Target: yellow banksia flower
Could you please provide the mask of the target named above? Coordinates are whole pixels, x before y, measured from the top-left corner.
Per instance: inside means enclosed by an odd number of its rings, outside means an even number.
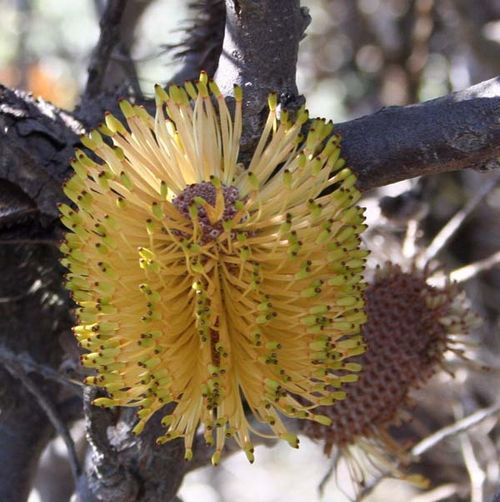
[[[149,418],[168,403],[176,403],[162,420],[166,430],[159,443],[183,436],[188,460],[193,456],[192,443],[200,424],[207,443],[214,445],[213,463],[218,463],[226,439],[232,436],[253,462],[252,433],[256,433],[255,422],[267,424],[267,434],[298,446],[298,438],[287,429],[283,417],[301,418],[329,424],[329,419],[313,410],[344,398],[341,384],[355,380],[359,366],[348,361],[364,349],[359,327],[364,321],[362,275],[366,252],[360,249],[360,234],[365,227],[354,175],[340,157],[339,138],[332,134],[333,124],[314,119],[305,137],[300,134],[309,117],[303,108],[293,117],[283,110],[279,118],[276,95],[269,98],[269,115],[249,165],[239,163],[239,146],[242,129],[242,90],[236,86],[233,113],[216,86],[202,73],[199,83],[156,89],[156,117],[126,101],[119,103],[127,124],[108,114],[104,125],[81,140],[94,155],[78,150],[72,164],[76,173],[65,185],[65,192],[77,208],[61,205],[62,221],[70,230],[62,247],[64,265],[68,268],[67,285],[78,305],[75,333],[84,350],[83,365],[97,371],[86,382],[105,388],[110,397],[96,399],[95,405],[139,407],[136,433],[140,433]]]

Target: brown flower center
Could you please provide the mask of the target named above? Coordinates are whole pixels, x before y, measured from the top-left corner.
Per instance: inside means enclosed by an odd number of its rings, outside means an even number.
[[[237,211],[235,204],[240,198],[239,190],[235,187],[222,185],[219,190],[211,182],[202,182],[189,185],[177,196],[173,199],[172,203],[186,218],[191,219],[190,208],[194,206],[197,207],[197,215],[198,223],[201,229],[201,241],[205,243],[216,240],[223,232],[223,222],[230,220],[236,215]],[[222,191],[223,203],[224,201],[222,216],[214,222],[208,213],[206,207],[199,203],[200,198],[214,208],[216,207],[218,190]]]

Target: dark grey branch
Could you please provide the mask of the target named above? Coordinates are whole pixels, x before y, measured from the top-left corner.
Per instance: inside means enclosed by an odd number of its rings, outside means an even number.
[[[102,120],[104,113],[108,111],[119,113],[117,102],[121,96],[130,96],[134,99],[143,99],[136,64],[132,57],[133,48],[136,41],[136,29],[143,15],[153,0],[107,0],[103,2],[95,2],[97,14],[102,13],[100,23],[101,31],[99,39],[93,52],[88,71],[87,87],[74,114],[88,127],[93,127]]]
[[[52,429],[46,425],[46,417],[34,417],[25,406],[22,412],[10,417],[4,417],[0,423],[0,439],[2,447],[0,449],[0,461],[3,469],[0,475],[0,500],[15,501],[23,502],[27,500],[42,451],[52,436]]]
[[[0,243],[0,345],[13,354],[27,354],[37,368],[51,368],[55,373],[63,356],[60,340],[67,336],[73,321],[70,314],[68,298],[62,287],[62,270],[58,262],[59,254],[54,246],[40,245],[36,241],[54,240],[60,237],[57,221],[57,202],[62,200],[61,185],[69,172],[68,161],[78,140],[79,124],[68,114],[41,100],[36,100],[27,94],[0,87],[0,240],[9,244]],[[0,366],[0,464],[0,500],[24,501],[28,495],[41,452],[53,434],[52,424],[31,394]],[[60,393],[59,385],[41,378],[37,383],[44,394],[53,396],[56,404]]]
[[[491,169],[497,167],[500,153],[500,82],[497,78],[457,93],[422,104],[405,107],[390,107],[372,115],[338,125],[337,129],[343,137],[343,155],[359,176],[359,187],[363,190],[418,176],[468,168],[477,169]],[[227,20],[222,54],[216,76],[217,82],[226,95],[231,95],[233,83],[241,85],[245,92],[246,117],[243,147],[251,146],[259,132],[267,97],[270,92],[278,92],[284,105],[290,106],[286,101],[297,94],[295,79],[298,46],[309,18],[301,8],[298,0],[253,1],[249,0],[226,0]]]
[[[24,92],[10,90],[0,85],[0,180],[5,180],[0,189],[2,207],[7,207],[7,199],[15,200],[11,207],[16,209],[9,219],[9,225],[13,225],[17,222],[24,221],[30,216],[35,217],[38,210],[40,214],[36,217],[43,226],[58,218],[57,203],[61,201],[61,184],[70,174],[69,161],[79,140],[78,135],[84,132],[81,124],[68,113],[40,99],[36,99]],[[4,214],[1,222],[5,223]]]
[[[108,500],[112,499],[118,502],[132,500],[136,500],[139,489],[138,483],[134,475],[122,466],[117,449],[110,442],[107,432],[115,426],[116,413],[111,410],[98,408],[92,405],[92,401],[99,396],[99,391],[94,388],[86,388],[84,392],[84,411],[87,437],[90,447],[85,471],[76,485],[76,493],[78,502],[93,502],[99,500]]]
[[[306,10],[300,8],[300,0],[280,0],[264,1],[242,0],[226,0],[226,25],[222,52],[215,78],[224,95],[232,95],[234,83],[240,85],[244,90],[244,97],[247,116],[245,122],[244,144],[251,144],[258,133],[262,120],[261,112],[266,108],[268,94],[275,91],[286,97],[287,101],[297,96],[296,69],[299,43],[310,20]]]
[[[109,0],[100,21],[100,34],[98,42],[93,52],[88,70],[88,79],[84,95],[86,99],[93,98],[101,92],[105,76],[113,49],[116,47],[120,39],[120,24],[128,0]]]
[[[109,62],[102,80],[101,88],[110,91],[119,88],[123,94],[128,86],[136,97],[142,97],[142,92],[140,86],[135,62],[132,57],[132,51],[136,41],[136,29],[142,19],[143,15],[151,4],[153,0],[127,0],[119,25],[119,33],[118,40],[114,49],[109,56]],[[98,9],[102,16],[105,11],[105,4]]]
[[[0,345],[0,363],[5,366],[10,365],[14,365],[15,367],[22,368],[25,374],[34,373],[40,375],[47,380],[51,380],[74,391],[79,391],[84,385],[79,381],[69,379],[59,372],[48,366],[37,363],[33,359],[28,353],[16,353],[3,346]]]
[[[175,440],[162,446],[157,446],[155,440],[165,430],[160,421],[164,413],[160,411],[149,421],[141,435],[136,437],[131,431],[136,422],[136,409],[105,410],[92,406],[91,402],[96,396],[95,389],[87,389],[85,395],[85,413],[87,428],[87,434],[91,446],[86,475],[82,477],[78,487],[79,502],[93,502],[97,500],[111,500],[118,502],[140,501],[144,502],[169,501],[174,499],[186,471],[186,464],[184,460],[184,446],[182,441]]]
[[[488,170],[500,167],[500,76],[462,91],[417,105],[385,108],[374,114],[337,125],[337,130],[343,137],[342,146],[343,154],[358,176],[360,189],[365,190],[418,176],[465,169]]]
[[[15,246],[0,246],[0,260],[2,271],[0,282],[0,296],[4,301],[0,305],[0,343],[15,353],[28,353],[38,364],[56,369],[62,358],[62,351],[59,341],[69,331],[72,321],[61,284],[61,271],[57,261],[57,253],[50,247],[24,244]],[[11,375],[14,366],[20,370],[15,377],[26,378],[20,365],[12,360],[4,361],[0,368],[0,408],[2,412],[0,418],[0,461],[3,467],[0,471],[0,500],[15,500],[24,501],[29,492],[40,454],[53,434],[53,425],[25,385],[20,385]],[[61,392],[57,384],[39,379],[37,386],[43,395],[51,395],[56,406]],[[16,230],[28,232],[30,227],[25,224]],[[5,367],[12,371],[5,372]]]

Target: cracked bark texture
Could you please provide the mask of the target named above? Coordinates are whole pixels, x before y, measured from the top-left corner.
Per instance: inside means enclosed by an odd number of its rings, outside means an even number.
[[[299,101],[296,80],[296,71],[299,43],[303,36],[310,19],[306,9],[300,7],[300,0],[281,0],[267,1],[245,0],[226,0],[226,25],[222,50],[215,79],[224,94],[228,96],[232,95],[234,84],[241,86],[244,92],[244,102],[246,117],[242,141],[242,149],[249,149],[256,141],[266,110],[268,94],[276,91],[288,105],[296,105],[295,101]]]
[[[26,94],[0,88],[0,269],[0,344],[18,353],[28,352],[36,362],[57,368],[63,354],[58,338],[70,329],[72,322],[67,295],[62,286],[62,268],[58,262],[58,253],[52,242],[61,237],[58,223],[56,202],[61,199],[61,183],[68,174],[68,160],[78,139],[79,125],[69,115],[42,101],[37,101]],[[40,454],[52,435],[52,428],[46,416],[22,385],[2,369],[0,373],[0,458],[3,467],[0,476],[0,501],[23,501],[28,495]],[[56,385],[45,382],[38,377],[42,389],[57,400],[58,389]]]
[[[68,337],[71,324],[71,303],[62,287],[62,273],[54,243],[63,235],[57,219],[57,203],[64,201],[61,185],[70,172],[68,165],[81,132],[100,123],[104,109],[115,110],[117,91],[108,89],[105,75],[99,83],[91,85],[92,103],[87,98],[73,115],[24,93],[0,87],[0,334],[0,342],[15,352],[28,352],[35,361],[57,369],[63,355],[60,338]],[[497,169],[500,155],[500,79],[496,78],[455,94],[414,106],[385,108],[374,114],[338,125],[344,156],[358,176],[359,187],[364,190],[416,176],[460,169]],[[302,104],[295,81],[298,46],[310,18],[298,0],[226,0],[226,22],[222,46],[221,23],[215,23],[205,32],[202,25],[187,41],[186,64],[180,75],[195,76],[207,61],[201,56],[199,42],[208,33],[218,33],[210,52],[211,73],[218,67],[215,77],[223,91],[230,97],[234,84],[242,85],[245,93],[244,149],[250,150],[262,124],[269,92],[277,92],[282,106],[293,108]],[[139,439],[131,435],[132,419],[129,412],[103,412],[92,408],[87,394],[85,410],[90,448],[86,472],[77,487],[77,497],[82,502],[99,500],[132,501],[173,500],[186,470],[178,441],[157,448],[153,440],[159,423],[153,421]],[[2,371],[0,383],[0,461],[0,501],[19,502],[26,499],[40,453],[53,433],[48,419],[22,387]],[[97,48],[92,64],[100,75],[108,65],[112,50],[107,46]],[[197,3],[212,23],[223,5],[220,0],[204,0]],[[115,9],[102,24],[102,30],[111,29],[124,18]],[[38,375],[42,387],[57,405],[58,385],[45,383]],[[109,2],[108,7],[117,9],[117,2]],[[104,44],[115,43],[104,35]]]

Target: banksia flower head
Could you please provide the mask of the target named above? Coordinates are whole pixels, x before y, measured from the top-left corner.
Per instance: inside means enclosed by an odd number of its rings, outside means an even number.
[[[369,284],[365,292],[365,309],[368,319],[362,330],[366,344],[366,352],[359,357],[363,370],[358,381],[344,386],[348,397],[334,407],[320,410],[332,419],[332,425],[327,427],[316,424],[303,424],[304,431],[308,436],[325,440],[325,451],[328,455],[334,446],[347,451],[351,445],[363,446],[367,454],[376,457],[378,465],[389,465],[382,460],[397,457],[404,461],[404,448],[392,440],[388,429],[409,416],[410,392],[420,387],[438,370],[445,365],[445,352],[451,351],[463,356],[461,336],[466,335],[478,324],[478,319],[469,309],[465,293],[455,284],[449,283],[441,288],[428,285],[428,273],[414,268],[405,273],[398,265],[387,263],[376,271],[374,280]]]
[[[284,439],[296,448],[299,439],[285,428],[283,416],[329,423],[329,418],[314,413],[315,407],[331,405],[344,397],[341,385],[355,379],[360,366],[349,361],[364,350],[359,327],[364,321],[362,275],[366,252],[360,249],[359,233],[364,229],[362,210],[355,205],[360,195],[354,186],[355,177],[340,158],[339,138],[332,135],[332,124],[315,119],[305,138],[300,133],[309,116],[301,108],[293,120],[284,110],[278,120],[276,96],[270,96],[268,119],[249,165],[238,164],[242,119],[242,91],[236,87],[233,115],[216,85],[202,73],[199,83],[156,90],[156,117],[151,117],[143,108],[121,101],[126,126],[108,114],[105,125],[82,140],[100,161],[78,150],[73,165],[76,175],[66,184],[65,192],[78,208],[61,205],[62,221],[70,230],[62,247],[69,272],[67,285],[79,306],[75,333],[86,353],[82,364],[97,371],[86,382],[106,388],[110,397],[96,399],[95,405],[139,407],[136,433],[140,433],[148,419],[168,402],[176,405],[162,420],[166,430],[159,443],[183,436],[188,460],[192,455],[192,441],[200,423],[207,443],[216,446],[212,461],[218,463],[226,438],[233,437],[253,461],[252,426],[244,411],[248,409],[257,421],[267,424],[271,436]]]

